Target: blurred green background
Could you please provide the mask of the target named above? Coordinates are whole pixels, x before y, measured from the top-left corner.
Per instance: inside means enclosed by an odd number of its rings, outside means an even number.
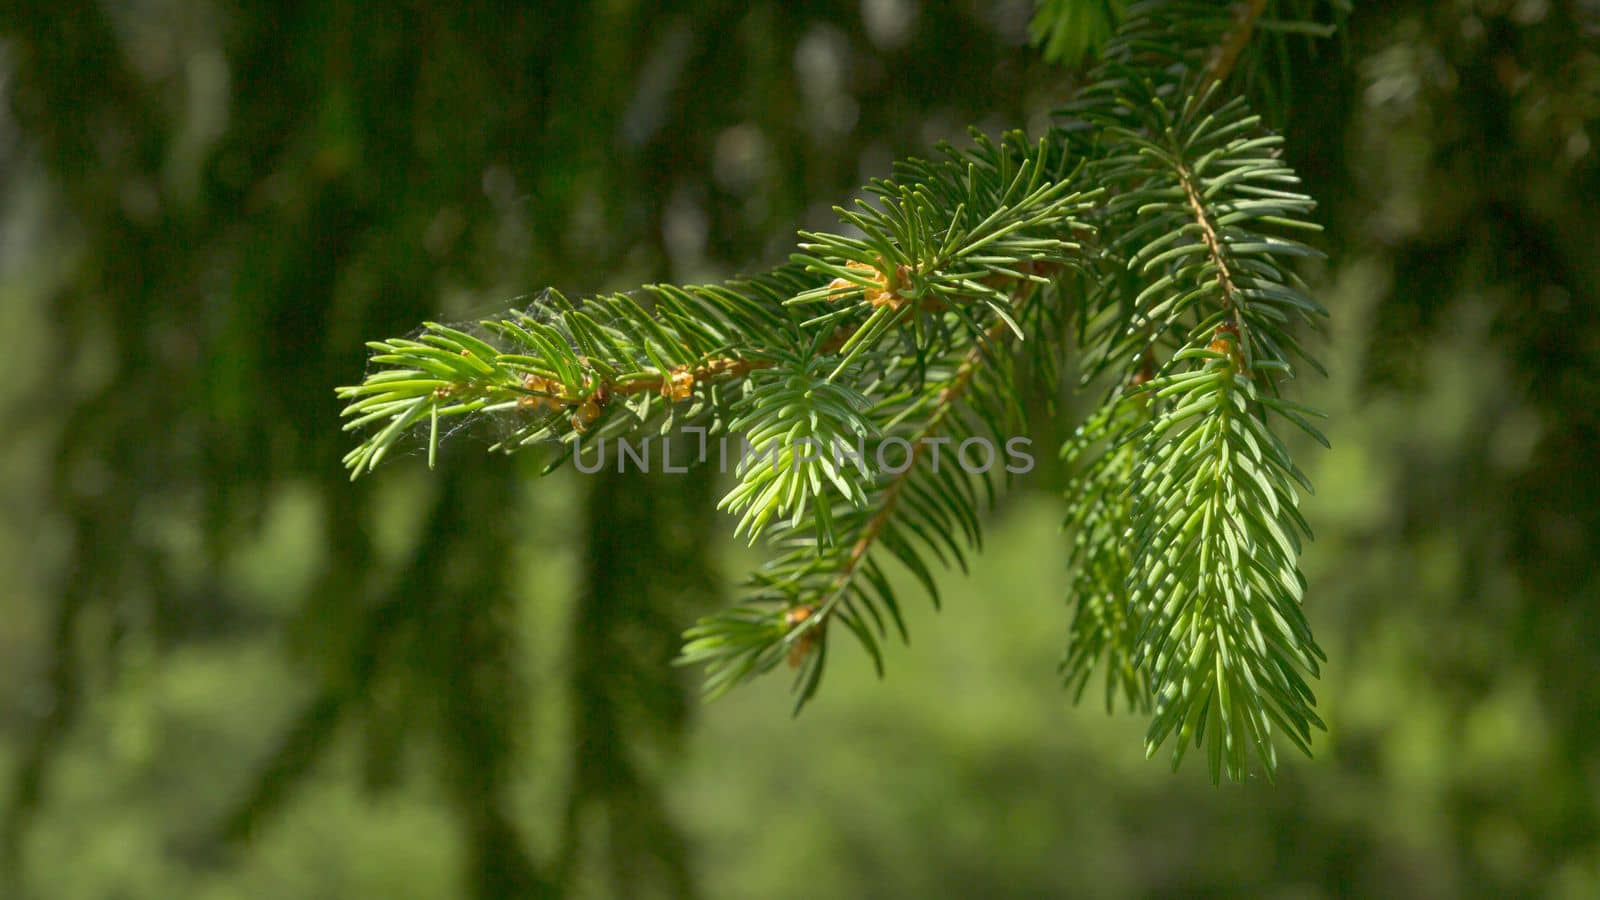
[[[1212,789],[1198,765],[1176,774],[1141,757],[1143,722],[1065,697],[1054,674],[1067,626],[1060,473],[1045,465],[997,510],[987,552],[969,577],[948,576],[943,614],[919,608],[883,682],[843,644],[817,702],[794,720],[782,675],[701,707],[692,673],[669,667],[680,629],[723,601],[755,556],[731,542],[709,478],[532,478],[525,460],[484,455],[480,437],[455,438],[434,474],[414,455],[349,485],[332,387],[361,378],[365,340],[500,311],[547,284],[574,294],[765,268],[865,180],[969,126],[1042,128],[1075,79],[1026,47],[1028,0],[582,3],[9,0],[0,9],[0,718],[0,896],[9,898],[872,897],[1071,896],[1600,896],[1600,148],[1600,11],[1588,0],[1461,0],[1359,4],[1342,39],[1316,47],[1290,41],[1263,98],[1321,209],[1331,262],[1307,274],[1334,314],[1323,352],[1332,376],[1305,385],[1303,398],[1332,410],[1333,451],[1310,453],[1309,614],[1332,661],[1318,689],[1329,728],[1314,760],[1289,760],[1278,783]],[[1042,441],[1071,424],[1039,422]]]

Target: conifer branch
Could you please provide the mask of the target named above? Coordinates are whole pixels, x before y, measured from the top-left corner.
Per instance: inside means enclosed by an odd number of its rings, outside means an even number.
[[[1272,773],[1277,730],[1306,751],[1316,719],[1307,682],[1322,659],[1300,609],[1301,473],[1271,426],[1285,420],[1322,441],[1308,410],[1277,396],[1301,362],[1317,368],[1296,333],[1326,315],[1285,263],[1316,252],[1282,233],[1307,228],[1312,203],[1243,99],[1220,97],[1272,5],[1265,1],[1137,0],[1085,11],[1071,3],[1047,3],[1034,27],[1058,49],[1081,46],[1062,24],[1121,22],[1060,125],[1030,144],[1014,133],[900,164],[839,218],[850,234],[804,233],[790,263],[760,278],[703,287],[656,286],[572,303],[552,292],[533,308],[463,329],[429,323],[417,337],[373,343],[373,368],[361,384],[339,389],[351,429],[368,433],[345,460],[354,477],[371,470],[409,431],[425,431],[432,463],[444,420],[492,419],[507,429],[500,450],[555,443],[569,459],[579,440],[698,422],[713,432],[745,434],[758,462],[742,459],[721,506],[739,518],[736,533],[769,546],[773,557],[751,576],[745,601],[689,628],[680,661],[705,665],[709,696],[789,660],[797,671],[797,708],[816,693],[832,628],[848,629],[882,672],[881,638],[907,632],[886,564],[898,563],[938,605],[935,565],[966,566],[1000,475],[937,465],[940,442],[1007,446],[1020,424],[1024,357],[1035,380],[1055,379],[1062,322],[1076,320],[1084,380],[1114,385],[1063,450],[1075,480],[1069,498],[1075,613],[1061,674],[1077,695],[1103,662],[1107,696],[1153,712],[1148,751],[1176,735],[1175,765],[1188,746],[1206,743],[1213,778],[1242,778],[1252,753]],[[899,441],[904,465],[874,474],[838,453],[878,454]]]
[[[905,470],[894,476],[883,490],[873,513],[850,548],[819,608],[807,614],[797,626],[802,642],[806,631],[822,631],[849,583],[898,509],[901,494],[910,480],[910,475],[922,461],[930,444],[925,439],[936,436],[955,412],[962,397],[981,368],[1012,334],[1007,322],[1001,321],[993,324],[965,355],[949,380],[940,388],[932,411],[912,440]],[[1030,295],[1035,287],[1030,285],[1026,289]]]
[[[1136,704],[1140,685],[1121,676],[1131,668],[1146,678],[1156,701],[1148,751],[1176,734],[1175,765],[1189,746],[1206,742],[1213,777],[1243,778],[1247,754],[1255,754],[1270,775],[1277,763],[1270,738],[1275,728],[1309,751],[1310,728],[1319,726],[1302,673],[1315,676],[1320,655],[1299,608],[1303,584],[1295,565],[1305,524],[1298,514],[1295,484],[1310,488],[1266,420],[1283,406],[1273,395],[1301,353],[1286,326],[1296,319],[1313,324],[1323,313],[1277,260],[1314,253],[1302,244],[1249,229],[1250,224],[1297,228],[1312,202],[1281,188],[1294,178],[1275,156],[1277,137],[1263,134],[1239,99],[1214,107],[1211,94],[1192,97],[1177,109],[1153,100],[1160,89],[1147,85],[1110,129],[1136,151],[1108,170],[1122,186],[1112,212],[1120,216],[1127,269],[1137,274],[1126,333],[1147,335],[1144,353],[1170,345],[1154,376],[1131,389],[1149,405],[1142,425],[1107,438],[1115,454],[1136,453],[1127,556],[1079,553],[1079,561],[1126,566],[1126,612],[1108,614],[1103,572],[1088,583],[1095,588],[1082,597],[1065,671],[1079,686],[1096,657],[1108,658],[1108,677],[1120,679]],[[1114,500],[1079,509],[1077,526],[1095,535]]]
[[[1093,354],[1084,367],[1089,378],[1109,374],[1121,384],[1062,451],[1078,469],[1067,522],[1073,531],[1074,618],[1062,675],[1080,695],[1092,670],[1104,660],[1107,702],[1120,693],[1135,707],[1156,709],[1146,746],[1150,753],[1176,734],[1175,767],[1188,747],[1206,743],[1212,777],[1242,778],[1252,753],[1271,776],[1277,762],[1270,740],[1275,728],[1308,753],[1311,728],[1320,726],[1304,676],[1315,676],[1321,656],[1300,611],[1299,536],[1310,534],[1297,510],[1296,486],[1310,488],[1268,422],[1281,417],[1324,441],[1306,419],[1314,413],[1275,397],[1297,360],[1316,367],[1287,325],[1313,324],[1325,314],[1279,260],[1315,252],[1269,232],[1316,228],[1304,220],[1312,201],[1289,190],[1295,177],[1276,155],[1280,139],[1264,131],[1240,98],[1217,104],[1220,85],[1235,67],[1266,4],[1234,4],[1235,16],[1206,53],[1177,51],[1171,60],[1204,60],[1196,88],[1189,87],[1188,65],[1138,66],[1145,38],[1182,19],[1184,3],[1151,3],[1134,10],[1084,97],[1068,110],[1094,129],[1067,127],[1097,159],[1093,173],[1111,195],[1096,223],[1111,239],[1101,251],[1101,279],[1084,310],[1080,332]]]
[[[1013,336],[1011,323],[997,318],[976,338],[953,350],[945,375],[931,374],[914,396],[876,410],[918,424],[898,435],[908,448],[902,466],[874,484],[867,504],[839,505],[829,513],[836,533],[849,538],[826,545],[792,526],[773,540],[780,554],[751,580],[752,596],[737,608],[709,616],[689,631],[681,663],[707,666],[707,695],[716,696],[748,677],[765,672],[786,659],[797,672],[797,710],[815,694],[825,666],[829,623],[840,622],[883,669],[879,642],[890,622],[906,638],[899,601],[874,550],[880,547],[913,574],[937,605],[938,592],[922,552],[966,566],[956,533],[974,547],[980,543],[978,519],[972,507],[978,500],[968,476],[947,456],[942,465],[928,466],[923,461],[940,434],[971,435],[959,412],[971,408],[969,396],[980,382],[1003,372],[1004,348]],[[1047,288],[1031,279],[1015,285],[1016,307],[1025,321],[1034,322],[1042,306],[1029,300]],[[956,438],[944,438],[953,452]]]

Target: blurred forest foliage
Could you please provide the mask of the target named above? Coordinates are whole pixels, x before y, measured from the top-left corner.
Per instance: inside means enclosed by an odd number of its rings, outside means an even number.
[[[840,653],[822,698],[794,721],[781,676],[701,708],[691,673],[669,667],[681,628],[715,604],[744,562],[706,478],[574,477],[531,485],[524,463],[457,438],[436,474],[413,458],[349,485],[332,387],[361,377],[366,339],[500,311],[546,284],[574,293],[728,275],[772,263],[866,179],[966,128],[1043,127],[1074,79],[1027,48],[1028,0],[580,3],[10,0],[0,13],[0,410],[0,896],[26,898],[1081,896],[1600,896],[1600,202],[1600,12],[1590,0],[1453,0],[1357,4],[1346,35],[1316,48],[1294,42],[1270,103],[1326,226],[1332,263],[1308,274],[1333,312],[1330,378],[1305,389],[1335,414],[1332,452],[1313,455],[1308,611],[1333,661],[1319,690],[1331,732],[1275,784],[1212,790],[1199,767],[1175,775],[1138,754],[1143,723],[1072,705],[1052,679],[1067,628],[1058,475],[1045,466],[1008,503],[973,575],[947,578],[945,613],[922,611],[882,683],[856,653]]]

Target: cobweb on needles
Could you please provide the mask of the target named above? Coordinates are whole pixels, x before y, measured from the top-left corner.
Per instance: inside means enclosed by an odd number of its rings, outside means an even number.
[[[437,452],[441,455],[455,452],[455,445],[466,443],[481,450],[500,449],[509,453],[510,447],[520,437],[552,415],[548,412],[538,413],[516,407],[476,413],[440,421]],[[466,318],[446,320],[439,323],[479,339],[501,352],[516,352],[505,337],[483,325],[485,319],[513,318],[521,314],[548,324],[559,318],[556,289],[547,287],[533,293],[516,296],[509,301],[490,301],[468,311]],[[398,457],[423,456],[428,452],[431,423],[425,418],[407,428],[391,454]],[[407,340],[419,340],[429,332],[425,325],[420,325],[402,336]],[[386,367],[372,361],[369,355],[364,372],[364,378]]]

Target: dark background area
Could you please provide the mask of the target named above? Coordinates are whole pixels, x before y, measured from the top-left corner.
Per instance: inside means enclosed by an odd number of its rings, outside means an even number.
[[[719,604],[754,557],[730,540],[711,478],[534,477],[528,461],[488,455],[473,435],[449,442],[433,474],[413,455],[350,485],[332,387],[361,378],[366,340],[501,311],[548,284],[574,294],[765,269],[892,160],[977,127],[1041,129],[1075,79],[1025,46],[1030,4],[997,2],[326,3],[11,1],[0,8],[0,537],[0,896],[26,898],[585,896],[1600,896],[1600,261],[1600,10],[1576,0],[1359,3],[1342,38],[1314,48],[1296,41],[1257,87],[1320,209],[1330,263],[1306,273],[1334,315],[1322,352],[1332,372],[1302,397],[1332,411],[1333,451],[1310,454],[1308,612],[1332,661],[1318,691],[1331,731],[1273,784],[1211,789],[1202,772],[1142,760],[1142,722],[1070,704],[1054,675],[1068,624],[1059,484],[1047,468],[1006,501],[975,573],[946,579],[944,614],[919,610],[882,683],[856,652],[839,652],[820,700],[794,720],[780,675],[703,708],[693,673],[669,666],[682,628]],[[1040,422],[1041,443],[1071,424]]]

